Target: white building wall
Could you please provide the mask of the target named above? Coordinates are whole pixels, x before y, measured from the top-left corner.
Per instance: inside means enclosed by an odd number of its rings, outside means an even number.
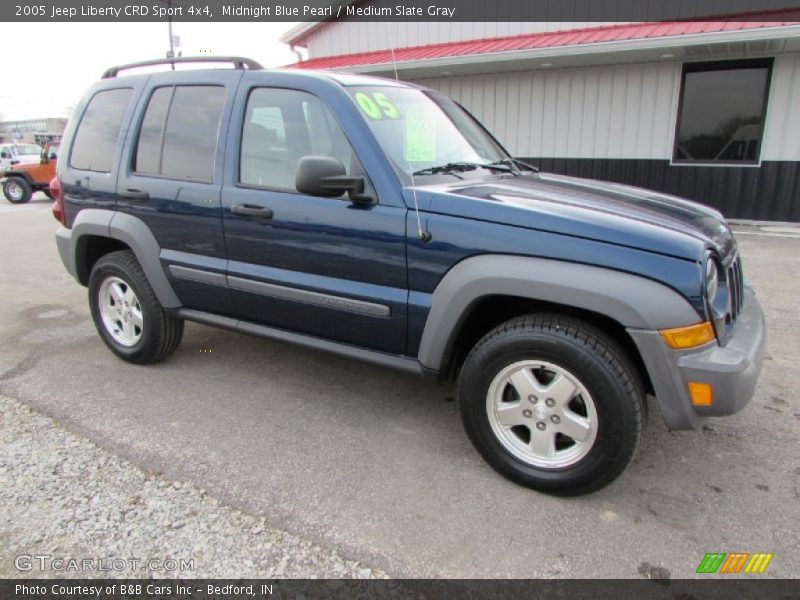
[[[767,110],[767,120],[762,150],[762,160],[800,161],[800,54],[777,56],[773,69],[769,104]]]
[[[671,159],[676,125],[682,67],[679,62],[576,68],[420,79],[415,82],[440,91],[460,102],[492,131],[511,153],[517,156],[566,158]],[[761,157],[762,161],[800,161],[800,55],[777,56],[774,64]]]
[[[590,158],[667,159],[671,157],[681,71],[679,63],[660,63],[534,71],[426,79],[416,81],[453,97],[479,118],[514,155],[534,157]]]

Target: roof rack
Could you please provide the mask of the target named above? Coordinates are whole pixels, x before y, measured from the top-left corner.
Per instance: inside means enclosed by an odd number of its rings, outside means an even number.
[[[262,70],[263,66],[258,62],[248,58],[231,56],[202,56],[198,57],[182,57],[176,58],[158,59],[116,66],[107,69],[102,75],[102,79],[105,79],[117,77],[120,71],[142,67],[162,65],[172,65],[173,69],[176,64],[195,63],[232,63],[235,69]]]

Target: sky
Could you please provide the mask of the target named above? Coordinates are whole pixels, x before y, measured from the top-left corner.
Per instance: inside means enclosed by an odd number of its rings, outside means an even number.
[[[5,52],[3,64],[3,83],[0,87],[0,116],[5,120],[71,116],[72,109],[86,90],[109,66],[164,57],[169,43],[167,23],[38,23],[0,24],[0,34]],[[180,36],[180,47],[184,56],[206,54],[243,56],[257,60],[266,67],[287,65],[296,62],[296,55],[278,38],[297,23],[187,23],[173,23],[173,35]]]

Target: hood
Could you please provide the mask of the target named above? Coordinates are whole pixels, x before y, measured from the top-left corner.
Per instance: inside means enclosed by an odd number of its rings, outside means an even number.
[[[14,156],[14,160],[18,160],[20,162],[16,164],[31,164],[38,163],[41,159],[41,155],[37,153],[38,154],[19,154]]]
[[[532,228],[623,245],[693,260],[699,259],[706,247],[712,247],[724,258],[736,247],[733,236],[721,213],[709,207],[682,198],[621,184],[541,173],[533,176],[499,177],[420,187],[416,189],[432,192],[427,207],[430,211]]]
[[[41,160],[38,156],[36,161],[30,160],[24,160],[28,155],[21,155],[19,158],[20,162],[15,163],[8,168],[7,171],[21,172],[22,171],[30,172],[39,168],[41,164]]]
[[[40,155],[31,155],[21,154],[13,157],[12,164],[8,165],[3,171],[8,173],[9,172],[31,171],[33,169],[38,169],[40,165],[41,161]],[[0,173],[0,177],[2,177],[2,173]]]

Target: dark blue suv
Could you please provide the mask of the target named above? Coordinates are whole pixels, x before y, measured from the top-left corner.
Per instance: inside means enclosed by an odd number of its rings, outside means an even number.
[[[734,237],[719,212],[686,200],[627,186],[545,174],[511,157],[491,134],[461,106],[434,91],[394,81],[329,73],[263,69],[248,59],[199,59],[232,62],[234,68],[169,71],[118,77],[118,71],[148,63],[111,68],[80,102],[65,136],[54,189],[58,247],[66,268],[88,291],[92,316],[103,341],[120,358],[139,365],[163,360],[179,346],[185,319],[312,347],[435,379],[456,378],[463,423],[476,448],[496,470],[520,484],[551,493],[580,494],[612,482],[629,464],[642,434],[647,393],[655,396],[670,429],[696,428],[708,416],[729,415],[743,408],[752,396],[762,360],[766,329],[758,302],[745,283]]]

